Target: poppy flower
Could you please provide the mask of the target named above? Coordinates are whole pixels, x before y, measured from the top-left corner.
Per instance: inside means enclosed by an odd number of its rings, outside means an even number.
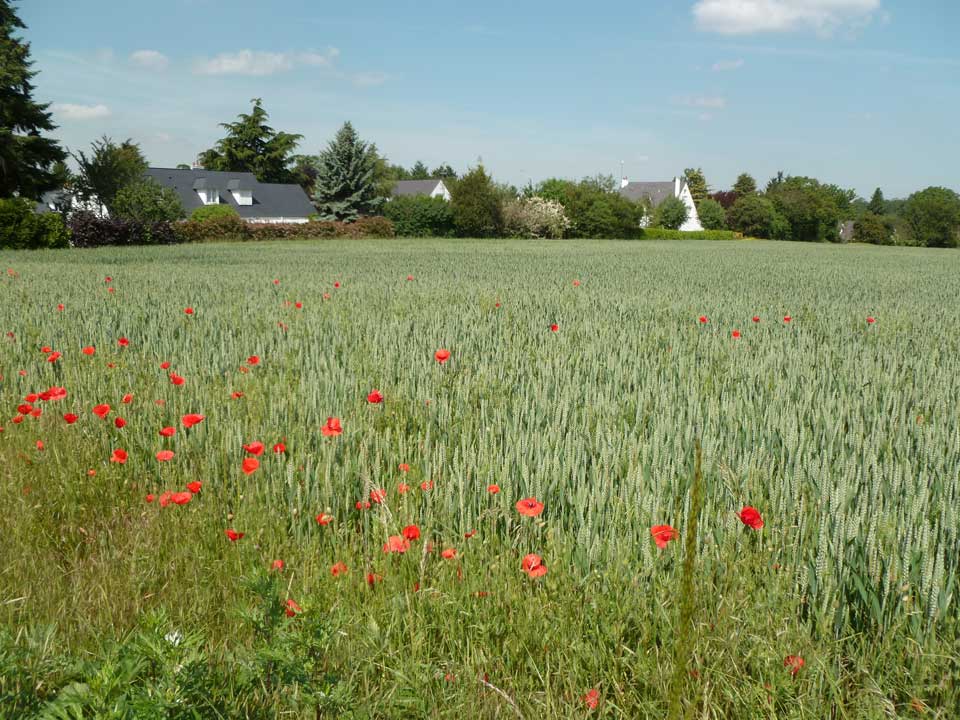
[[[337,577],[348,572],[348,568],[346,564],[341,561],[334,564],[331,568],[331,574],[335,577]]]
[[[703,315],[699,317],[699,323],[701,324],[705,324],[709,321],[708,320],[707,316]]]
[[[866,317],[866,321],[867,323],[872,325],[873,324],[876,322],[875,318],[871,316]]]
[[[199,481],[192,481],[186,485],[187,489],[193,494],[197,494],[201,491],[202,487],[202,483]]]
[[[499,485],[495,484],[490,484],[487,488],[488,493],[494,495],[499,493],[500,489]]]
[[[303,303],[299,301],[298,301],[294,303],[294,307],[297,309],[302,309],[303,305]]]
[[[457,553],[455,548],[446,548],[441,552],[441,556],[445,559],[454,559]]]
[[[399,483],[397,487],[398,493],[402,495],[407,493],[410,489],[409,485],[405,483]]]
[[[734,339],[738,339],[742,336],[739,330],[733,330],[731,333],[731,337]]]
[[[247,364],[253,366],[260,364],[260,357],[256,355],[252,355],[247,358]]]
[[[243,473],[247,475],[251,474],[257,470],[259,466],[259,461],[255,458],[249,457],[243,459],[241,468]]]
[[[24,421],[25,416],[21,414],[18,414],[11,419],[11,422],[15,424],[20,424]]]
[[[118,339],[118,345],[121,347],[128,347],[129,345],[129,341],[126,337],[122,337]]]
[[[499,308],[501,307],[501,303],[498,301],[496,302],[495,303],[495,308]]]
[[[78,417],[76,414],[71,413],[63,414],[63,419],[69,424],[73,424],[77,421]]]
[[[150,503],[154,502],[155,498],[156,497],[152,494],[147,494],[145,498],[146,502]]]
[[[126,421],[124,418],[117,416],[114,421],[115,428],[121,429],[126,426]]]
[[[789,323],[792,321],[792,317],[789,315],[783,317],[784,324],[785,323]]]
[[[41,417],[42,413],[42,409],[40,408],[33,408],[29,413],[29,415],[35,418]]]
[[[535,568],[542,565],[542,559],[539,555],[532,553],[525,555],[522,561],[522,570],[528,573]]]
[[[194,314],[194,310],[192,307],[188,307],[184,309],[184,313],[187,315],[192,315]]]
[[[398,469],[399,471],[404,473],[409,472],[410,468],[409,464],[405,463],[402,463],[398,465]]]
[[[321,512],[315,518],[317,523],[322,526],[326,526],[330,524],[335,518],[331,515]]]
[[[180,506],[188,504],[191,500],[193,496],[191,492],[187,491],[173,493],[170,497],[170,501],[177,505],[181,505]]]
[[[533,568],[527,573],[530,578],[537,578],[542,577],[547,574],[548,570],[546,566],[541,564],[534,568]]]
[[[225,532],[226,536],[230,539],[231,542],[235,542],[240,539],[244,537],[245,534],[241,532],[238,532],[232,529],[226,529]]]
[[[244,395],[243,393],[239,391],[235,391],[231,393],[231,398],[234,399],[239,399],[245,396]]]
[[[274,445],[272,449],[275,454],[282,454],[286,452],[286,448],[285,443],[279,442]]]
[[[163,450],[156,453],[156,459],[161,462],[166,462],[170,460],[174,457],[175,453],[169,450]]]
[[[160,364],[160,368],[164,370],[166,370],[170,368],[171,364],[169,361],[165,361]]]
[[[388,537],[388,541],[383,546],[383,553],[392,553],[403,554],[410,548],[410,544],[409,540],[402,536],[398,535],[393,535]]]
[[[413,541],[419,539],[421,535],[420,528],[416,525],[409,525],[403,528],[402,533],[403,537],[408,540]]]
[[[37,440],[35,444],[38,451],[42,451],[44,449],[44,445],[43,441],[39,440]]]
[[[334,287],[335,289],[339,289],[341,286],[339,281],[335,281],[337,282],[334,282]]]
[[[553,324],[549,327],[551,331],[556,333],[559,329],[559,325],[557,324]]]
[[[591,689],[581,697],[582,702],[591,710],[596,709],[599,703],[599,692],[596,688]]]
[[[284,560],[278,559],[272,562],[271,566],[271,570],[275,570],[281,573],[284,569]]]
[[[323,297],[323,300],[329,300],[331,297],[329,293],[324,293],[322,297]]]
[[[449,359],[451,354],[449,350],[445,349],[438,349],[435,353],[435,360],[442,364],[446,362]]]
[[[128,457],[127,452],[121,449],[114,449],[111,454],[110,461],[115,463],[124,464],[127,460]]]
[[[752,322],[755,323],[759,323],[760,321],[760,316],[756,315],[752,317]]]
[[[62,303],[57,305],[57,310],[62,312],[63,311],[65,306]]]
[[[205,418],[205,416],[200,414],[187,414],[182,416],[181,421],[184,427],[188,429],[202,422]]]
[[[358,501],[355,503],[355,507],[358,511],[361,510],[370,509],[371,505],[369,501]]]
[[[273,283],[275,286],[279,286],[280,285],[280,281],[279,279],[275,279],[274,278]]]
[[[33,406],[28,403],[24,403],[17,406],[17,410],[19,414],[25,415],[29,414],[33,410]]]
[[[520,514],[529,517],[535,517],[541,514],[544,509],[544,504],[539,502],[535,497],[530,497],[517,502],[515,507]]]
[[[414,276],[412,275],[408,275],[406,279],[408,281],[412,281],[414,280]]]
[[[745,525],[755,530],[763,529],[764,522],[759,512],[753,507],[745,505],[739,513],[739,517],[743,523]]]
[[[382,577],[371,572],[366,575],[366,582],[371,588],[375,586],[376,583],[382,581]]]
[[[111,409],[108,404],[100,404],[95,406],[92,410],[93,413],[104,420],[109,413]]]
[[[342,426],[339,418],[335,417],[328,417],[325,425],[322,427],[321,431],[323,435],[328,437],[333,436],[339,436],[342,432]]]
[[[121,401],[123,404],[127,404],[131,403],[134,397],[134,395],[129,393],[124,395]]]
[[[374,389],[368,394],[367,399],[368,403],[373,404],[378,404],[382,403],[384,398],[382,394],[379,390]]]
[[[264,448],[263,442],[255,441],[248,444],[243,444],[243,449],[247,452],[254,455],[259,456],[263,454]]]
[[[166,491],[160,495],[159,501],[159,505],[163,508],[167,507],[170,504],[173,493],[170,491]]]
[[[802,667],[804,667],[805,663],[804,659],[800,656],[796,655],[787,655],[783,662],[784,667],[789,668],[792,676],[796,676]]]
[[[113,287],[109,287],[107,290],[109,293],[114,294],[115,292],[115,288]]]
[[[52,352],[52,347],[48,346],[42,346],[41,348],[41,352],[44,353],[48,353]]]
[[[287,617],[293,617],[297,614],[302,612],[302,608],[292,599],[287,599],[285,613]]]
[[[573,283],[572,283],[574,287],[579,287],[580,285],[581,284],[579,280],[573,280]]]
[[[55,362],[61,358],[62,354],[59,352],[51,352],[47,358],[47,362],[51,363]]]
[[[176,427],[168,426],[163,428],[159,432],[159,434],[164,437],[170,437],[174,435],[176,431]]]
[[[657,547],[663,550],[670,541],[677,539],[679,535],[678,531],[670,525],[656,525],[650,528],[650,532]]]
[[[432,479],[428,481],[423,481],[420,486],[422,491],[426,492],[434,487],[434,483]]]
[[[371,501],[375,503],[380,504],[385,500],[386,496],[386,491],[382,489],[374,489],[370,491],[370,497]]]
[[[113,279],[111,276],[106,276],[105,279],[105,283],[109,284],[110,283],[114,280]]]
[[[181,386],[185,383],[185,379],[181,376],[180,376],[175,373],[171,373],[169,376],[171,383],[176,386]]]

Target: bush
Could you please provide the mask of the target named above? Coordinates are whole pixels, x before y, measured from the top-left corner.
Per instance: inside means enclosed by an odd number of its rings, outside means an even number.
[[[929,187],[910,196],[901,212],[916,245],[931,247],[957,247],[960,242],[960,197],[954,191],[941,187]]]
[[[204,205],[195,209],[190,216],[190,221],[203,222],[224,218],[239,218],[239,214],[232,206],[225,204],[216,204],[214,205]]]
[[[729,230],[680,231],[661,228],[649,228],[644,231],[643,236],[645,239],[686,240],[730,240],[743,239],[743,234]]]
[[[856,242],[860,242],[881,245],[893,245],[893,225],[883,217],[871,213],[867,213],[854,223],[854,233],[853,238]]]
[[[80,248],[89,248],[105,246],[159,245],[175,244],[182,241],[169,222],[144,222],[119,218],[100,218],[90,212],[77,212],[72,215],[69,223],[71,234],[70,245]]]
[[[393,224],[385,218],[379,217],[362,218],[352,223],[312,220],[306,223],[248,223],[235,216],[199,222],[191,220],[175,224],[174,229],[181,242],[267,240],[286,239],[316,239],[340,237],[351,238],[385,238],[394,237]]]
[[[564,211],[564,207],[557,201],[535,196],[509,202],[504,205],[504,224],[506,236],[522,238],[562,238],[571,224]]]
[[[207,240],[245,240],[250,238],[250,225],[246,222],[231,208],[226,208],[232,211],[228,213],[211,213],[205,221],[193,219],[175,224],[175,231],[181,242],[201,242]],[[204,209],[213,209],[221,206],[205,206],[196,210],[193,215]]]
[[[668,197],[655,208],[653,226],[669,229],[677,230],[688,220],[689,214],[689,210],[683,201],[675,197]]]
[[[738,199],[730,209],[728,216],[728,223],[730,228],[747,236],[762,238],[768,238],[775,237],[772,233],[776,212],[772,202],[765,197],[758,195],[746,195]],[[779,229],[783,230],[782,222]]]
[[[587,179],[577,183],[560,179],[550,179],[541,183],[536,190],[536,196],[559,202],[563,207],[570,224],[564,237],[581,238],[611,238],[628,239],[641,237],[640,222],[644,213],[643,205],[628,200],[596,179]]]
[[[184,218],[186,214],[179,197],[174,190],[162,186],[150,177],[125,186],[118,191],[112,205],[112,215],[115,217],[143,222],[154,222],[165,221],[170,222]]]
[[[394,224],[397,235],[405,237],[451,237],[455,236],[452,207],[450,203],[439,197],[433,198],[421,195],[396,197],[384,205],[384,215]]]
[[[61,216],[56,213],[39,214],[35,212],[35,203],[22,198],[0,199],[0,248],[21,249],[63,248],[68,246],[69,233],[64,224]]]
[[[452,191],[451,209],[453,213],[454,225],[460,237],[498,237],[503,231],[503,216],[500,196],[490,177],[486,173],[482,165],[471,171],[460,180]]]
[[[700,221],[703,227],[707,230],[722,230],[726,228],[726,213],[724,207],[717,201],[709,198],[701,201],[697,208]]]

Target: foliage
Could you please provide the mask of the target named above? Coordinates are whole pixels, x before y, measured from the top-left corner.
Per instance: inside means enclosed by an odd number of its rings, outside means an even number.
[[[215,205],[203,205],[194,209],[190,216],[190,220],[198,222],[206,222],[217,219],[223,218],[240,219],[239,214],[235,208],[227,204],[220,203]]]
[[[226,215],[199,222],[193,219],[173,225],[179,242],[185,243],[260,240],[341,238],[390,238],[395,236],[394,226],[387,218],[378,217],[361,218],[351,223],[315,220],[305,223],[255,223],[243,221],[238,215]]]
[[[157,245],[168,245],[180,242],[172,224],[164,221],[140,221],[115,217],[102,218],[91,212],[78,211],[71,214],[68,223],[70,234],[70,245],[79,248],[91,248],[105,246]]]
[[[120,189],[113,202],[113,215],[119,218],[143,222],[174,221],[184,218],[186,214],[178,195],[173,189],[162,186],[150,177],[133,182]]]
[[[550,238],[555,239],[562,238],[572,224],[565,214],[563,205],[556,201],[538,197],[531,197],[512,200],[504,204],[504,224],[505,232],[508,237],[529,238]]]
[[[484,238],[500,236],[503,229],[503,217],[502,200],[492,179],[485,171],[481,164],[467,173],[456,185],[451,192],[451,206],[454,224],[458,235],[462,237]]]
[[[894,228],[890,219],[883,216],[867,213],[854,222],[854,241],[880,245],[893,245]]]
[[[668,229],[677,230],[689,219],[689,211],[685,203],[678,198],[671,196],[664,200],[655,208],[653,218],[653,226],[658,227],[662,227]]]
[[[711,230],[691,231],[673,230],[656,227],[651,228],[646,228],[643,233],[644,239],[663,240],[732,240],[741,239],[745,236],[741,233],[730,230]]]
[[[36,200],[45,192],[61,187],[65,178],[57,172],[57,164],[66,160],[66,154],[56,141],[42,134],[55,130],[48,104],[37,103],[33,98],[33,79],[37,73],[31,69],[30,46],[15,34],[25,27],[8,0],[0,0],[0,199],[17,195]]]
[[[726,213],[724,207],[718,202],[710,198],[707,198],[699,203],[697,207],[699,219],[703,227],[708,230],[721,230],[726,228]]]
[[[409,172],[409,179],[414,180],[421,180],[430,179],[431,177],[428,167],[423,162],[418,160],[411,168]]]
[[[316,179],[319,174],[319,159],[316,155],[294,155],[291,159],[291,166],[292,182],[300,185],[308,196],[312,196],[315,190],[315,185]]]
[[[69,236],[61,215],[57,213],[45,213],[39,214],[34,211],[35,203],[24,198],[0,198],[0,248],[11,249],[63,248],[68,246]]]
[[[393,222],[398,236],[407,237],[451,237],[455,234],[451,204],[440,197],[433,198],[426,196],[399,196],[386,203],[383,208],[384,216]]]
[[[230,212],[222,210],[212,211],[221,207],[227,210],[234,210],[228,206],[211,206],[198,207],[186,222],[176,223],[173,227],[179,242],[187,243],[192,242],[201,242],[210,240],[227,241],[231,240],[236,241],[250,239],[250,224],[243,220],[236,211]],[[198,213],[208,207],[211,211]]]
[[[77,194],[84,203],[95,204],[105,207],[110,214],[114,214],[114,201],[120,190],[129,185],[141,181],[149,166],[138,145],[129,138],[118,145],[106,135],[92,143],[90,156],[80,151],[73,156],[79,167],[79,174],[75,183]]]
[[[710,190],[703,172],[701,168],[686,168],[684,174],[687,184],[696,206],[699,207],[699,203],[708,198]]]
[[[911,195],[907,200],[901,212],[916,245],[929,247],[957,247],[960,242],[960,196],[952,190],[941,187],[929,187]]]
[[[533,189],[533,193],[548,200],[553,200],[561,204],[570,223],[567,236],[578,238],[612,238],[629,239],[641,237],[640,223],[644,210],[643,206],[628,200],[615,191],[615,185],[612,176],[598,176],[594,178],[588,178],[578,183],[560,179],[548,179]]]
[[[789,226],[789,239],[810,242],[839,241],[839,226],[842,211],[848,209],[853,198],[853,191],[845,191],[833,185],[825,185],[814,179],[800,176],[789,176],[774,184],[768,189],[767,196]],[[769,236],[776,237],[776,233]]]
[[[316,178],[314,200],[320,218],[324,220],[352,221],[361,216],[376,215],[383,203],[383,197],[378,194],[375,177],[378,155],[375,147],[361,140],[350,122],[346,122],[319,157],[319,172]]]
[[[446,180],[457,180],[457,174],[450,165],[446,163],[443,163],[432,170],[429,176],[436,178]]]
[[[755,180],[749,173],[741,173],[737,178],[732,189],[732,192],[739,196],[745,196],[753,194],[757,192],[757,185]]]
[[[771,200],[764,196],[752,194],[740,197],[731,208],[728,213],[728,223],[730,228],[741,233],[746,236],[761,238],[771,238],[776,214],[776,210]]]
[[[868,209],[870,213],[876,216],[884,215],[886,211],[886,203],[881,189],[877,187],[872,195],[868,205]]]
[[[724,211],[728,211],[740,196],[740,194],[735,191],[718,191],[710,194],[710,199],[711,199],[720,204]]]
[[[240,113],[236,121],[229,123],[221,123],[220,127],[228,132],[211,148],[200,154],[199,162],[205,169],[215,171],[252,172],[258,181],[268,183],[288,183],[301,182],[303,178],[294,174],[290,168],[296,147],[303,136],[275,130],[267,124],[270,115],[263,109],[261,98],[251,99],[253,107],[250,113]]]

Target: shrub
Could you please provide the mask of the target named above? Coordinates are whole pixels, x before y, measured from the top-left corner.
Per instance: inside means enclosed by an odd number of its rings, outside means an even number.
[[[363,217],[352,223],[338,223],[339,236],[355,238],[391,238],[396,236],[394,224],[387,218],[380,216]]]
[[[723,206],[717,201],[709,198],[700,202],[697,208],[700,221],[703,227],[708,230],[721,230],[726,228],[726,213]]]
[[[352,223],[312,220],[306,223],[248,223],[236,216],[199,222],[192,220],[175,224],[174,229],[181,242],[268,240],[285,239],[315,239],[339,237],[356,238],[385,238],[395,236],[392,222],[382,217],[362,218]]]
[[[451,209],[453,213],[454,225],[458,234],[463,237],[496,237],[501,234],[503,227],[503,215],[500,197],[494,184],[481,165],[471,171],[460,180],[452,191]]]
[[[62,248],[68,246],[69,233],[60,215],[56,213],[47,213],[39,214],[35,212],[35,203],[23,198],[0,199],[0,248],[23,249]]]
[[[772,202],[765,197],[758,195],[746,195],[739,198],[730,209],[728,216],[728,223],[730,228],[747,236],[762,238],[773,238],[772,229],[776,212]]]
[[[384,215],[394,224],[397,235],[405,237],[451,237],[455,235],[452,208],[450,203],[440,197],[434,198],[426,196],[403,196],[394,198],[384,205]]]
[[[854,233],[853,238],[856,242],[860,242],[881,245],[893,245],[893,224],[882,217],[868,212],[854,223]]]
[[[537,196],[559,202],[563,207],[570,224],[564,236],[578,238],[636,238],[641,236],[640,222],[644,212],[643,206],[625,198],[598,179],[586,179],[578,183],[559,179],[550,179],[541,183],[536,191]]]
[[[112,213],[114,217],[143,222],[175,221],[183,218],[186,214],[179,197],[174,190],[162,186],[150,177],[125,186],[118,191],[112,205]]]
[[[239,217],[235,211],[231,213],[216,213],[204,220],[199,220],[192,219],[175,225],[175,231],[182,242],[201,242],[207,240],[245,240],[250,238],[250,225]],[[220,206],[208,206],[214,208]],[[198,211],[205,208],[197,208]]]
[[[960,197],[954,191],[941,187],[930,187],[913,194],[908,198],[902,212],[915,244],[930,247],[957,247],[960,240]]]
[[[506,234],[510,237],[529,238],[562,238],[571,224],[565,214],[563,205],[556,201],[535,196],[509,202],[504,205],[504,225]]]
[[[675,197],[668,197],[655,208],[653,226],[669,229],[678,230],[687,220],[689,216],[689,211],[684,202]]]
[[[239,218],[239,214],[232,206],[225,204],[216,204],[214,205],[204,205],[195,209],[190,216],[190,221],[203,222],[224,218]]]
[[[100,218],[90,212],[75,212],[70,219],[71,245],[80,248],[88,248],[105,246],[156,245],[175,244],[182,241],[169,222],[144,222],[119,218]]]
[[[689,231],[673,230],[661,228],[649,228],[644,230],[643,237],[647,239],[684,240],[730,240],[743,239],[744,235],[738,232],[727,230],[715,230]]]

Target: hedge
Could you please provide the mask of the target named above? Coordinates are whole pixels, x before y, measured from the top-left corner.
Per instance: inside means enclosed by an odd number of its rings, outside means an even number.
[[[660,228],[648,228],[644,230],[642,235],[643,239],[649,239],[653,240],[657,239],[674,240],[689,239],[694,240],[730,240],[743,239],[744,235],[738,232],[727,230],[714,230],[692,231],[671,230]]]
[[[68,246],[69,233],[65,226],[61,216],[57,213],[47,213],[39,214],[34,211],[36,203],[20,198],[0,198],[0,248],[21,249],[61,248]]]
[[[168,245],[180,242],[171,224],[163,221],[145,222],[115,218],[101,218],[89,212],[75,212],[69,220],[70,238],[70,246],[81,248],[89,248],[105,246],[157,245]]]

